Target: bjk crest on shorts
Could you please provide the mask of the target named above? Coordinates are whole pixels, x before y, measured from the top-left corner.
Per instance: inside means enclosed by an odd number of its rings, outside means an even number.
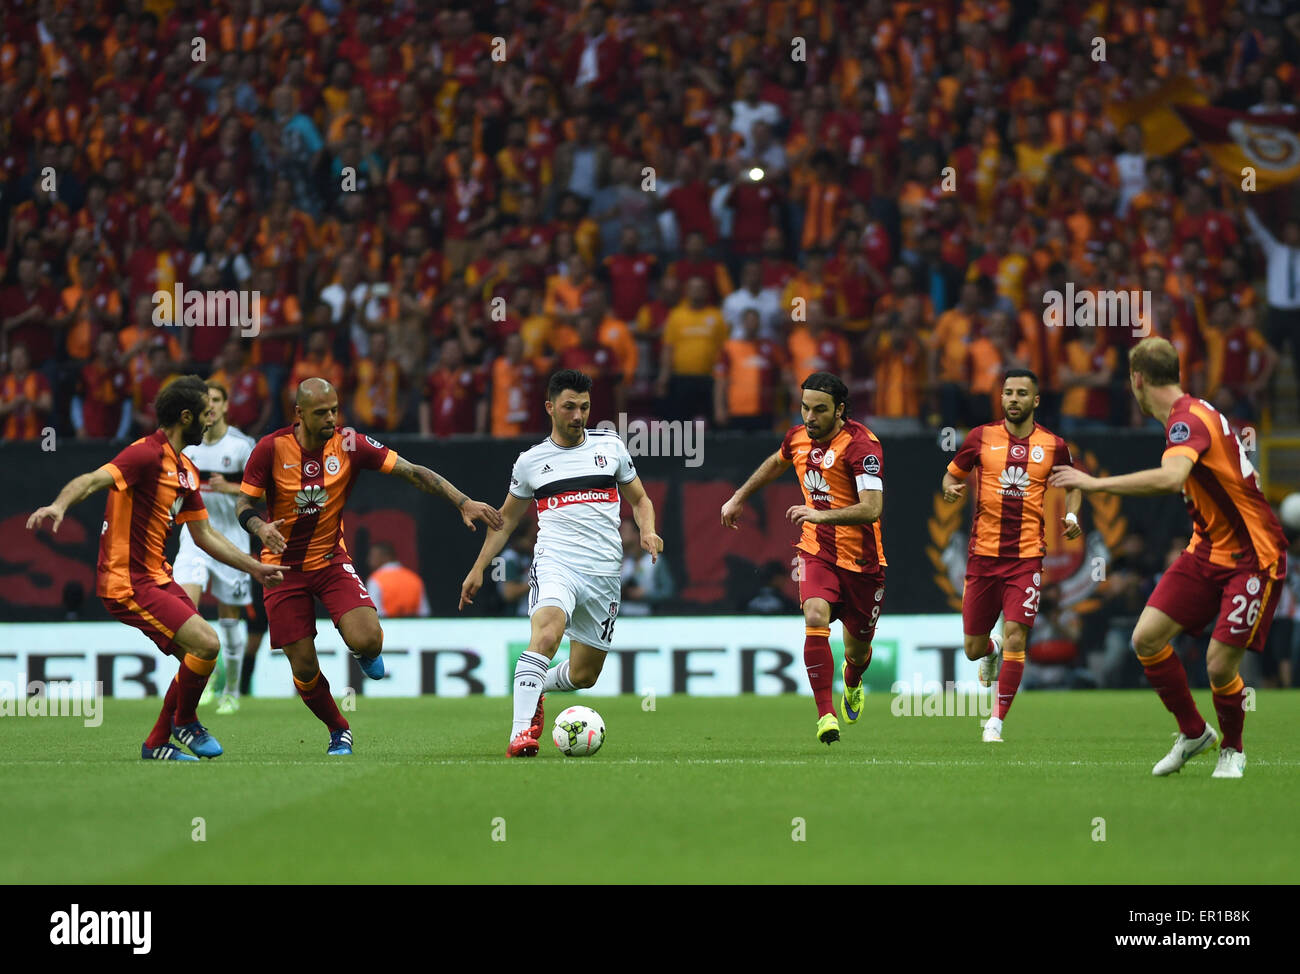
[[[1249,595],[1257,595],[1260,590],[1261,586],[1259,578],[1256,576],[1251,576],[1246,583],[1246,589]]]

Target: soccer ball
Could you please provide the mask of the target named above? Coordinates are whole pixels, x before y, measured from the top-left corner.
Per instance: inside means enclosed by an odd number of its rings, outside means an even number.
[[[1280,520],[1285,528],[1291,532],[1300,533],[1300,491],[1288,495],[1283,499],[1279,507]]]
[[[558,749],[567,756],[582,757],[594,755],[602,746],[605,736],[605,728],[603,720],[599,714],[590,708],[582,706],[572,706],[560,713],[556,718],[553,730],[553,740]]]

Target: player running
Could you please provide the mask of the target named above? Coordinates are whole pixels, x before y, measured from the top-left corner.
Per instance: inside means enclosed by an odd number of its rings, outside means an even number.
[[[247,574],[230,570],[199,549],[190,534],[182,534],[174,570],[174,578],[184,589],[191,602],[197,607],[204,591],[209,587],[218,604],[218,622],[221,650],[218,666],[224,663],[225,682],[216,712],[222,715],[236,713],[239,708],[239,688],[243,657],[248,640],[248,626],[245,616],[246,609],[252,602],[250,578]],[[186,446],[183,452],[199,470],[200,492],[213,527],[238,549],[247,553],[250,546],[248,534],[241,529],[236,514],[236,498],[246,462],[255,444],[253,440],[226,422],[228,393],[219,383],[207,382],[207,390],[211,424],[205,429],[201,444]],[[221,668],[205,690],[205,698],[221,675]]]
[[[965,653],[970,660],[980,660],[979,679],[983,686],[999,685],[994,712],[982,731],[984,742],[1001,742],[1003,722],[1019,688],[1024,669],[1028,636],[1035,620],[1041,591],[1042,559],[1046,549],[1043,509],[1048,480],[1053,467],[1074,465],[1066,441],[1035,423],[1034,414],[1040,402],[1037,375],[1026,369],[1010,369],[1004,375],[1001,397],[1004,420],[973,428],[943,475],[943,500],[953,504],[962,498],[966,479],[977,464],[981,469],[975,483],[973,516],[962,602]],[[1077,518],[1083,493],[1073,488],[1065,494],[1064,536],[1073,540],[1083,533]],[[1004,617],[1001,638],[991,632],[1000,614]]]
[[[426,492],[443,497],[459,509],[463,522],[473,531],[476,519],[498,528],[502,519],[493,507],[468,498],[433,471],[410,463],[376,440],[348,428],[337,430],[338,396],[332,384],[321,378],[308,378],[297,389],[294,424],[261,437],[250,455],[237,501],[238,519],[246,531],[262,539],[262,561],[283,569],[286,583],[265,596],[272,648],[282,648],[291,665],[295,685],[305,705],[330,729],[329,756],[351,755],[353,742],[348,721],[341,714],[320,668],[314,643],[316,598],[324,604],[348,648],[371,680],[383,678],[382,629],[363,580],[354,568],[343,540],[343,508],[362,469],[399,476]],[[267,513],[257,512],[252,503],[266,495]]]
[[[1244,683],[1238,672],[1245,650],[1263,651],[1287,570],[1285,534],[1259,488],[1256,472],[1226,418],[1208,403],[1185,393],[1179,385],[1179,354],[1168,340],[1152,336],[1139,341],[1130,354],[1130,382],[1140,409],[1166,426],[1166,442],[1160,468],[1098,479],[1066,467],[1052,471],[1051,484],[1123,495],[1144,496],[1181,491],[1193,523],[1193,538],[1186,549],[1160,579],[1133,631],[1132,644],[1150,683],[1178,723],[1180,732],[1171,751],[1152,768],[1155,776],[1177,773],[1188,759],[1217,742],[1217,734],[1201,716],[1189,690],[1185,671],[1171,644],[1181,631],[1200,632],[1218,616],[1205,660],[1222,738],[1213,778],[1243,777]]]
[[[801,602],[805,623],[805,663],[818,711],[817,738],[828,745],[839,740],[839,727],[832,700],[833,656],[829,641],[831,620],[841,619],[845,652],[841,714],[848,724],[857,722],[863,707],[862,676],[870,664],[873,639],[883,602],[885,561],[880,521],[883,504],[883,453],[880,442],[865,425],[846,418],[848,389],[841,379],[825,371],[811,374],[802,384],[801,412],[804,423],[789,430],[777,451],[766,460],[721,508],[722,525],[736,529],[746,500],[794,465],[807,503],[790,507],[785,517],[803,530],[797,543]]]
[[[183,455],[183,447],[200,443],[210,413],[208,388],[198,375],[176,379],[159,393],[154,407],[160,429],[123,449],[112,461],[67,483],[52,505],[40,508],[27,520],[27,528],[39,528],[48,517],[56,533],[69,507],[99,490],[110,487],[101,537],[97,574],[97,593],[113,617],[144,632],[162,651],[181,660],[179,670],[166,691],[160,715],[141,748],[142,759],[198,760],[168,743],[172,735],[197,756],[215,758],[223,749],[199,722],[195,710],[221,646],[214,630],[198,613],[184,589],[175,582],[163,551],[172,523],[187,524],[195,546],[219,562],[250,575],[269,589],[283,579],[277,567],[259,563],[213,529],[199,492],[199,474],[193,462]]]
[[[655,529],[655,514],[625,444],[613,430],[585,428],[591,405],[591,378],[568,368],[554,373],[549,380],[545,407],[553,422],[550,438],[520,454],[512,470],[510,487],[501,511],[504,523],[488,532],[479,555],[462,583],[459,608],[470,604],[482,585],[484,571],[514,532],[531,499],[536,505],[539,527],[530,577],[531,642],[517,661],[514,678],[513,720],[507,750],[507,757],[536,757],[544,721],[544,692],[592,687],[603,669],[620,603],[622,554],[620,531],[620,490],[628,500],[641,535],[641,546],[656,561],[664,546]],[[568,661],[549,667],[565,635],[571,641]]]

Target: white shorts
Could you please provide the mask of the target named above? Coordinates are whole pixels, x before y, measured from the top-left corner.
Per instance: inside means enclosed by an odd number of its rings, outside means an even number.
[[[557,606],[566,613],[565,636],[604,651],[611,649],[614,625],[618,612],[621,594],[621,577],[585,575],[554,562],[535,563],[530,570],[529,616],[544,606]]]
[[[178,554],[173,570],[173,579],[180,585],[198,585],[201,592],[207,589],[210,581],[212,595],[220,603],[228,605],[250,605],[252,601],[250,578],[247,573],[240,572],[212,558],[203,552],[182,552]]]

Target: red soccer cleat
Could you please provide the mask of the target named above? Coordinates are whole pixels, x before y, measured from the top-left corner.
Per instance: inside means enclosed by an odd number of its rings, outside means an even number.
[[[539,751],[539,747],[537,739],[531,735],[531,729],[519,732],[507,747],[507,757],[536,757]]]
[[[544,694],[539,697],[539,699],[536,710],[528,731],[529,736],[536,740],[540,741],[544,727]]]

